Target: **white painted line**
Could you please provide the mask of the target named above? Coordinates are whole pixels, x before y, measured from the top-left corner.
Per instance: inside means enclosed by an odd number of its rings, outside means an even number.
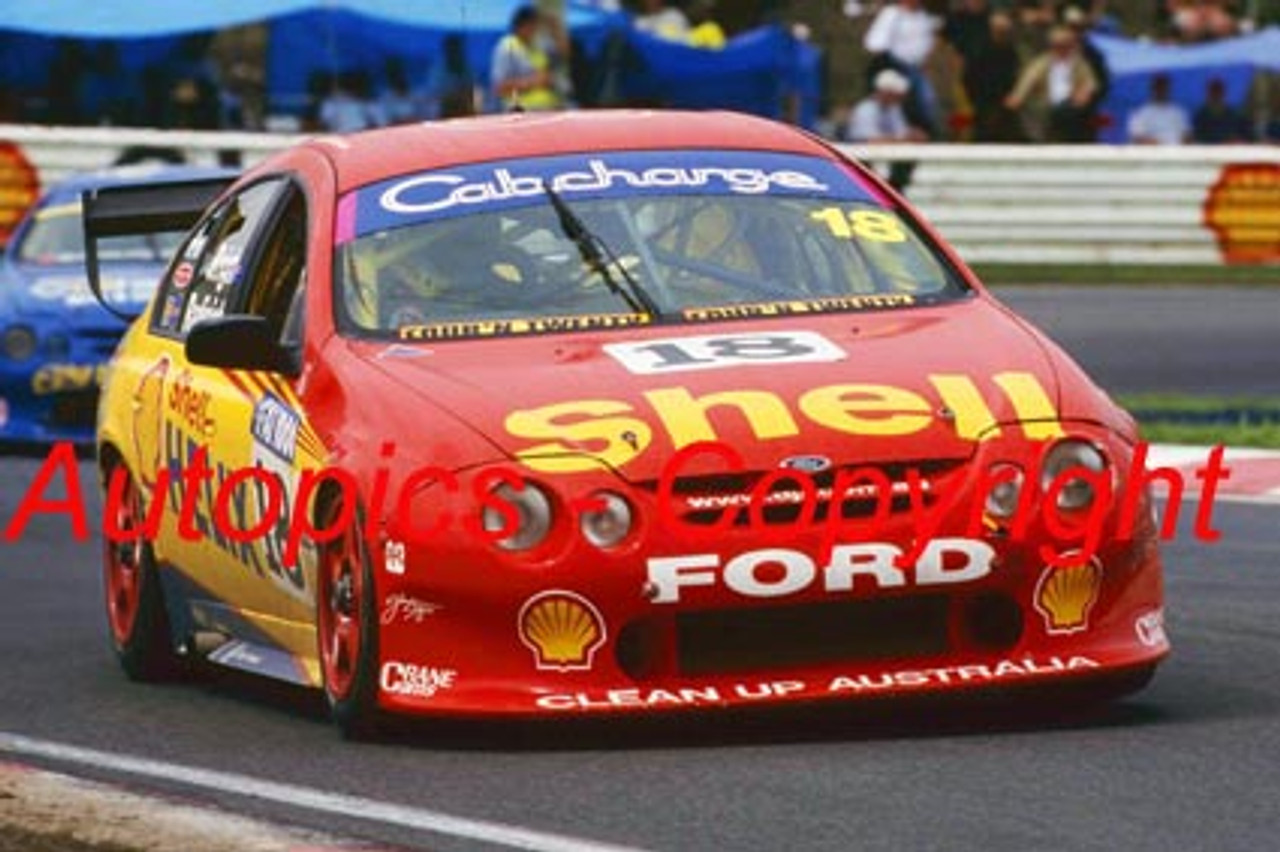
[[[168,781],[191,787],[271,802],[296,808],[482,842],[504,847],[539,852],[635,852],[635,847],[620,846],[494,822],[458,817],[436,811],[323,791],[297,785],[262,780],[254,777],[117,754],[0,732],[0,751],[133,776]]]
[[[1148,469],[1159,467],[1180,467],[1199,466],[1207,463],[1212,447],[1204,446],[1157,444],[1150,444],[1148,448],[1147,465]],[[1225,464],[1258,459],[1271,459],[1280,458],[1280,451],[1255,448],[1245,448],[1227,447],[1222,458]]]

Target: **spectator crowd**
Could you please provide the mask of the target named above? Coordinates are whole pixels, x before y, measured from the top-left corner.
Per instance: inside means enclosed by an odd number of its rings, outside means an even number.
[[[296,129],[307,131],[350,132],[401,123],[516,109],[539,110],[605,105],[606,78],[629,59],[618,39],[611,39],[601,57],[576,48],[560,16],[542,11],[542,4],[519,5],[484,67],[476,66],[464,32],[446,34],[439,49],[417,55],[387,56],[378,67],[323,67],[310,72]],[[110,41],[59,40],[46,85],[32,108],[0,93],[0,121],[30,121],[62,125],[142,126],[185,129],[261,129],[269,125],[265,88],[265,44],[251,59],[221,34],[198,34],[180,39],[169,53],[133,72],[122,64],[117,45]],[[594,0],[605,11],[626,11],[635,32],[709,51],[723,49],[728,38],[717,18],[717,0]]]
[[[845,14],[865,22],[860,43],[850,46],[865,53],[865,98],[837,104],[828,111],[820,131],[838,140],[864,143],[939,140],[1009,143],[1028,142],[1089,143],[1114,123],[1120,139],[1134,144],[1233,143],[1277,140],[1265,132],[1260,140],[1253,122],[1230,98],[1223,79],[1211,78],[1197,98],[1175,98],[1169,74],[1153,74],[1146,99],[1122,121],[1106,112],[1105,101],[1113,81],[1105,57],[1092,40],[1093,35],[1120,35],[1122,25],[1103,0],[963,0],[888,0],[872,6],[853,0],[845,3]],[[1238,35],[1253,28],[1227,0],[1160,0],[1149,41],[1163,44],[1190,45]]]
[[[866,143],[942,141],[1091,143],[1117,118],[1106,113],[1105,101],[1113,79],[1091,35],[1120,33],[1121,23],[1101,0],[826,0],[859,22],[857,43],[826,43],[828,52],[855,51],[864,61],[860,96],[835,99],[818,129],[834,139]],[[463,33],[449,34],[430,55],[388,56],[376,67],[323,68],[312,71],[296,125],[300,130],[346,132],[400,123],[508,110],[547,110],[618,103],[612,76],[629,62],[625,47],[614,38],[590,56],[577,45],[558,16],[534,4],[518,7],[484,67],[475,67]],[[126,72],[112,42],[60,42],[38,120],[56,124],[109,124],[201,129],[261,128],[268,125],[264,49],[255,55],[236,40],[207,34],[181,38],[170,52],[132,75]],[[1147,100],[1124,119],[1122,138],[1137,144],[1223,143],[1256,141],[1255,125],[1230,98],[1224,80],[1212,78],[1196,101],[1178,100],[1167,74],[1152,77]],[[598,8],[628,12],[635,32],[709,51],[724,49],[727,39],[716,0],[591,0]],[[1151,37],[1164,43],[1193,44],[1232,36],[1251,29],[1229,0],[1158,0]],[[784,15],[801,3],[760,2],[761,18]],[[7,120],[31,120],[31,116],[9,114]]]

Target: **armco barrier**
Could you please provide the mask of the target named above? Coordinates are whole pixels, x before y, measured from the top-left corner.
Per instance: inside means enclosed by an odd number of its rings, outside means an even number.
[[[917,162],[907,194],[968,261],[983,263],[1090,264],[1203,264],[1280,262],[1280,148],[1272,146],[1179,147],[912,145],[843,146],[844,151],[881,167],[894,159]],[[224,152],[234,152],[246,166],[302,137],[281,135],[102,128],[55,128],[0,125],[0,242],[37,189],[76,171],[110,166],[128,149],[169,148],[180,150],[192,163],[215,163]]]
[[[1187,146],[1174,148],[1146,146],[1054,146],[888,145],[884,146],[842,146],[845,152],[881,167],[897,159],[917,162],[906,194],[970,262],[1046,264],[1203,264],[1280,262],[1280,148],[1272,146]]]
[[[190,164],[215,165],[224,155],[235,155],[244,166],[253,164],[302,137],[268,134],[176,131],[94,127],[42,127],[22,125],[0,125],[0,245],[4,242],[24,211],[38,194],[38,190],[74,173],[114,165],[127,153],[143,154],[167,149],[179,152]]]

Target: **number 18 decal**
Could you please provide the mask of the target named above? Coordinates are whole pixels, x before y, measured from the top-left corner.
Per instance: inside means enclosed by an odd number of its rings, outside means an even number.
[[[818,333],[807,331],[771,331],[753,334],[711,335],[661,339],[604,345],[606,352],[631,372],[637,374],[655,374],[748,365],[773,365],[782,363],[829,362],[845,359],[845,352],[832,341]]]
[[[810,213],[810,219],[826,225],[833,236],[842,239],[857,239],[873,242],[903,242],[908,239],[900,221],[892,213],[870,210],[851,210],[847,211],[837,207],[829,207]]]

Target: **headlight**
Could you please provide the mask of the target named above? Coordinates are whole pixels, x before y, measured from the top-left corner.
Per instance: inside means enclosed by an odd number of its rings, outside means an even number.
[[[1017,511],[1025,479],[1023,472],[1018,466],[1006,463],[998,463],[991,467],[988,475],[993,483],[985,498],[985,510],[988,515],[1003,520],[1013,518]]]
[[[585,539],[593,545],[601,549],[613,547],[625,539],[631,530],[633,517],[630,505],[623,497],[612,492],[602,491],[592,495],[601,508],[582,512],[580,519],[580,528]]]
[[[1078,468],[1097,473],[1107,470],[1107,461],[1098,449],[1086,441],[1068,439],[1059,442],[1046,454],[1041,472],[1041,488],[1046,491],[1054,480],[1074,469]],[[1092,504],[1096,497],[1094,486],[1087,478],[1075,477],[1068,479],[1057,495],[1057,507],[1064,510],[1081,510]]]
[[[552,523],[552,504],[544,491],[532,483],[526,481],[523,488],[518,490],[506,484],[500,485],[494,492],[502,501],[515,508],[517,515],[516,529],[513,534],[497,542],[498,547],[507,550],[518,551],[531,549],[541,543],[550,531]],[[482,514],[482,525],[485,532],[494,533],[502,531],[508,527],[508,518],[503,512],[486,505]]]
[[[34,330],[21,324],[7,327],[0,343],[5,356],[15,361],[25,360],[35,353],[37,346],[37,340]]]

